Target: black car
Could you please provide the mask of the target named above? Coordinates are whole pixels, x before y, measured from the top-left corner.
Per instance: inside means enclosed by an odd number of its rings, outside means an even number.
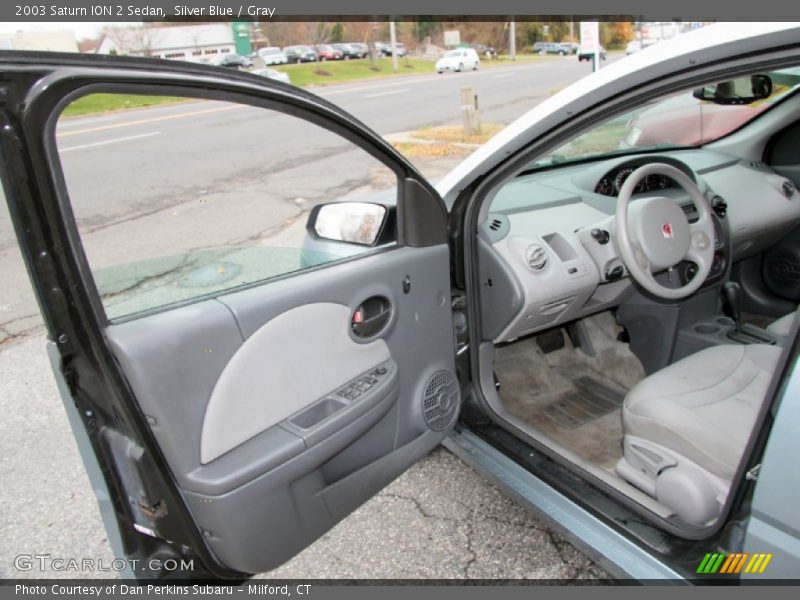
[[[293,46],[285,47],[283,50],[287,57],[289,63],[314,62],[318,60],[318,55],[311,47],[304,45]]]
[[[344,60],[357,59],[364,58],[367,54],[367,50],[355,44],[344,43],[331,44],[336,49],[340,51]]]
[[[384,42],[374,42],[375,48],[382,56],[388,57],[392,55],[392,48],[390,43]],[[396,47],[397,56],[402,57],[406,56],[408,53],[403,43],[397,42]]]
[[[250,68],[253,66],[253,62],[250,58],[234,54],[223,54],[211,60],[211,65],[237,69],[241,68]]]
[[[497,52],[494,47],[481,44],[472,44],[471,47],[481,56],[488,58],[494,58],[497,56]]]

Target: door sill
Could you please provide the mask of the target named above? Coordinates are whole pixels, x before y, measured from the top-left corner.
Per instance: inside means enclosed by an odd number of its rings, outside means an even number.
[[[553,488],[467,428],[459,426],[442,442],[444,446],[463,461],[482,473],[517,500],[549,523],[572,544],[587,554],[614,577],[633,580],[685,583],[683,577],[676,571],[616,530]]]

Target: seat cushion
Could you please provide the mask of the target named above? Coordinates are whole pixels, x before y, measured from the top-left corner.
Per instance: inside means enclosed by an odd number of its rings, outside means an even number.
[[[796,313],[792,312],[778,319],[769,325],[766,330],[774,335],[785,337],[789,335]]]
[[[628,393],[622,408],[625,435],[633,435],[661,445],[682,455],[714,474],[726,479],[733,477],[761,406],[781,352],[781,348],[769,345],[721,345],[706,349],[683,359],[645,378]]]

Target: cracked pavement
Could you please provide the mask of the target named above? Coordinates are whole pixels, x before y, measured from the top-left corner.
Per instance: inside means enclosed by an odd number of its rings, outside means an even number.
[[[280,578],[311,577],[331,578],[520,579],[596,579],[608,577],[605,572],[522,507],[485,480],[441,446],[434,451],[310,547],[283,566],[263,576]]]

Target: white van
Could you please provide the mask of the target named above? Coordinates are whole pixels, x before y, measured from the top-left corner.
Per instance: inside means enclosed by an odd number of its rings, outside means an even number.
[[[280,64],[288,64],[288,56],[278,47],[266,47],[258,50],[257,52],[259,56],[263,61],[266,66]]]
[[[477,70],[480,64],[480,60],[476,51],[472,48],[460,48],[448,51],[435,64],[436,72],[440,74],[447,70],[458,72],[468,69]]]

